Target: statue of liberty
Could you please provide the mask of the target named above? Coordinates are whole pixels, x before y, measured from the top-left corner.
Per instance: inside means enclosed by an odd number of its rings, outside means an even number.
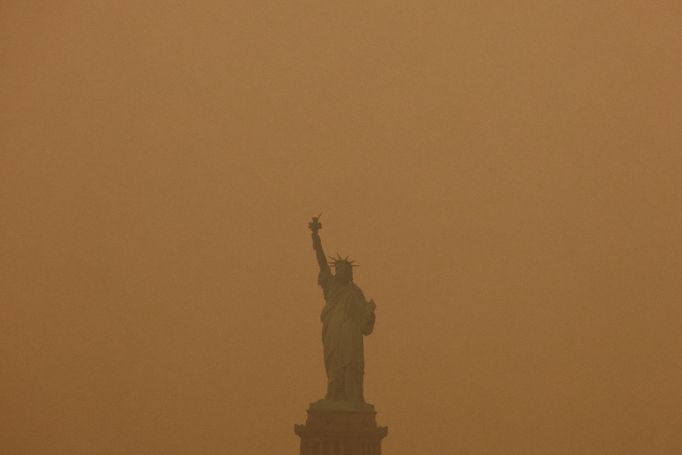
[[[348,410],[372,410],[373,406],[364,402],[363,391],[364,357],[363,336],[371,334],[375,323],[375,304],[373,300],[367,301],[361,290],[353,281],[353,273],[354,261],[338,256],[328,261],[323,250],[319,230],[322,226],[317,216],[309,224],[312,234],[313,245],[319,267],[318,284],[322,287],[325,303],[321,313],[324,360],[327,377],[327,390],[325,398],[311,405],[311,409]],[[334,267],[333,274],[330,267]]]

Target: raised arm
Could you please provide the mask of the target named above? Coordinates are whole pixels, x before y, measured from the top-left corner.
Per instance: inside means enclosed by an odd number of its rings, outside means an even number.
[[[312,221],[309,224],[309,228],[311,229],[312,233],[313,248],[316,254],[316,258],[321,272],[325,272],[330,273],[330,268],[327,262],[326,256],[323,250],[321,239],[319,235],[319,230],[322,227],[318,217],[313,217]]]

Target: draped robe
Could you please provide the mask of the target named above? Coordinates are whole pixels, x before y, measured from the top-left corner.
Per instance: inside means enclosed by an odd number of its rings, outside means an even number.
[[[325,367],[328,379],[327,398],[341,400],[357,401],[364,402],[362,387],[364,368],[364,357],[363,336],[371,334],[375,321],[374,304],[366,301],[361,289],[352,282],[344,283],[337,280],[328,269],[320,272],[318,281],[323,290],[325,303],[321,313],[323,350]]]

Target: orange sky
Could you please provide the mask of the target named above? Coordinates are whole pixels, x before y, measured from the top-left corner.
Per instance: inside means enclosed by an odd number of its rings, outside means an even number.
[[[679,1],[262,2],[64,1],[2,1],[0,11],[0,452],[10,454],[201,454],[278,455],[299,453],[292,425],[304,422],[306,406],[324,393],[319,314],[322,304],[307,222],[322,209],[324,248],[358,259],[356,281],[377,304],[377,325],[366,343],[366,398],[377,406],[379,424],[389,426],[385,455],[438,454],[670,454],[682,452],[682,127],[682,8]]]

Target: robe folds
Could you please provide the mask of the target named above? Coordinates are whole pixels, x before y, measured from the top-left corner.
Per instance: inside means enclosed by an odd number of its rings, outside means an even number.
[[[344,283],[338,282],[329,270],[320,272],[318,281],[323,290],[325,301],[321,314],[324,361],[328,379],[328,398],[334,398],[364,401],[362,394],[362,378],[364,370],[364,355],[363,336],[368,335],[372,332],[375,320],[375,306],[373,302],[367,302],[360,288],[352,282]]]

